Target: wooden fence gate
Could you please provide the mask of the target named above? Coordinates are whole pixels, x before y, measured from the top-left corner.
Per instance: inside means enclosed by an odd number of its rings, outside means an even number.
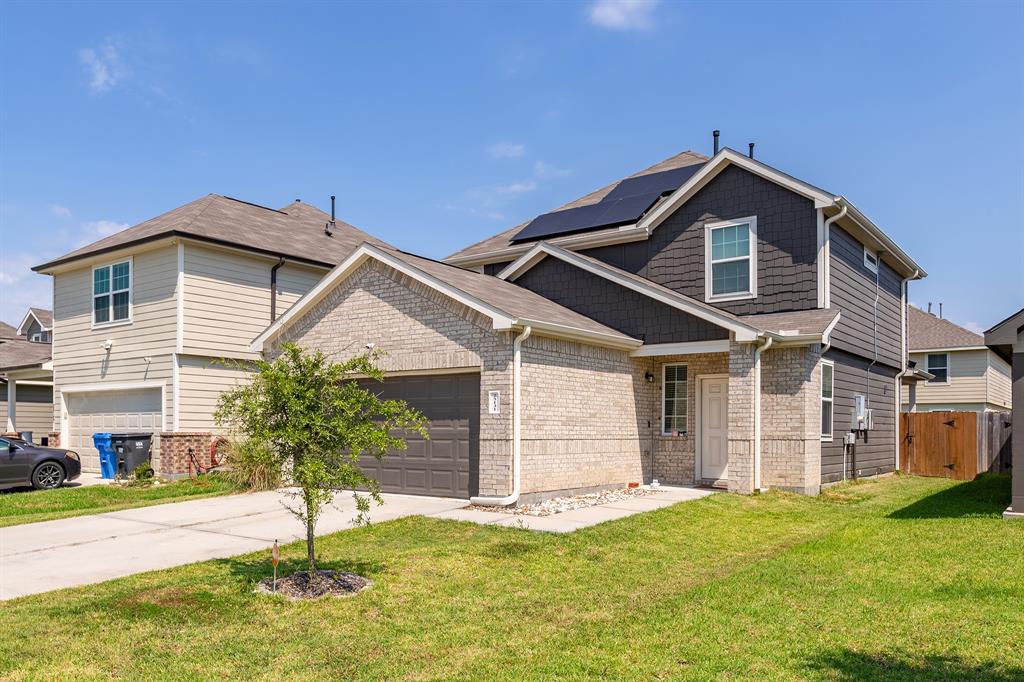
[[[1010,414],[991,412],[906,412],[901,414],[900,429],[900,469],[905,472],[924,476],[941,477],[962,480],[973,480],[979,473],[1008,471],[1010,464]]]

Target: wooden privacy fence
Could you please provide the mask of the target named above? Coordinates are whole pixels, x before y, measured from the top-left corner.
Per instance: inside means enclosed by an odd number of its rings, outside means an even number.
[[[900,465],[903,472],[919,475],[972,481],[979,473],[1008,471],[1010,467],[1010,413],[994,412],[906,412],[901,414],[900,429]]]

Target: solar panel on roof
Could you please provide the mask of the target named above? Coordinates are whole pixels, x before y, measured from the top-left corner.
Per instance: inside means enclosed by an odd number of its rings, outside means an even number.
[[[538,216],[521,230],[511,239],[513,243],[631,223],[640,217],[664,194],[675,190],[683,184],[703,166],[698,164],[623,180],[598,203],[566,210],[556,211]]]

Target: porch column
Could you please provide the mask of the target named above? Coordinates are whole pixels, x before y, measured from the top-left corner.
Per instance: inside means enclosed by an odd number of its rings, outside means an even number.
[[[7,376],[7,416],[6,433],[16,433],[16,404],[17,398],[16,385],[16,381],[13,377]]]
[[[755,386],[754,373],[753,344],[741,344],[731,341],[729,355],[728,462],[729,491],[751,495],[754,491],[754,394]]]

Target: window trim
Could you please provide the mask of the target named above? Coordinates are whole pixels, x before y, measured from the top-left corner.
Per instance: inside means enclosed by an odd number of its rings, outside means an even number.
[[[877,274],[879,271],[879,258],[878,253],[870,249],[865,244],[863,247],[863,261],[864,267],[873,273]],[[874,260],[873,265],[869,260],[869,254]]]
[[[830,430],[829,434],[821,433],[820,438],[822,442],[833,442],[834,438],[835,404],[835,361],[822,359],[821,363],[823,368],[827,366],[831,367],[832,384],[831,389],[832,397],[828,398],[824,398],[823,383],[824,370],[822,374],[821,386],[819,392],[819,409],[823,412],[823,406],[825,402],[829,402],[832,406],[831,413],[831,422],[829,426]],[[820,425],[821,419],[818,420]]]
[[[931,370],[929,360],[932,356],[945,356],[945,363],[946,377],[945,381],[931,380],[927,381],[925,385],[937,385],[941,386],[950,384],[951,374],[950,359],[951,361],[950,353],[946,352],[942,352],[938,353],[927,353],[925,356],[925,371],[931,374]]]
[[[757,297],[757,275],[758,271],[757,262],[758,247],[757,232],[757,216],[749,216],[729,220],[706,222],[704,226],[705,248],[705,285],[704,298],[705,302],[712,303],[753,299]],[[712,232],[717,229],[748,224],[750,252],[748,256],[726,259],[717,262],[731,262],[748,259],[750,291],[715,295],[712,294],[713,269],[712,254]]]
[[[690,432],[689,428],[690,424],[689,417],[689,396],[690,378],[689,374],[688,363],[684,362],[671,362],[662,364],[661,405],[661,436],[666,437],[684,437],[688,436]],[[684,402],[686,409],[686,416],[687,430],[679,432],[679,436],[673,436],[673,433],[667,429],[666,394],[667,372],[667,368],[681,366],[687,368],[686,391],[686,397]]]
[[[91,329],[97,329],[129,325],[133,323],[134,281],[134,267],[133,256],[95,265],[91,268],[89,285],[92,293],[90,297],[90,313]],[[113,297],[115,292],[113,288],[113,276],[112,269],[116,264],[128,263],[129,268],[128,299],[128,317],[121,320],[113,320]],[[100,296],[110,296],[109,306],[110,318],[107,322],[96,322],[95,313],[95,299]],[[95,294],[95,270],[110,269],[110,290],[105,294]],[[126,291],[120,288],[117,293]]]

